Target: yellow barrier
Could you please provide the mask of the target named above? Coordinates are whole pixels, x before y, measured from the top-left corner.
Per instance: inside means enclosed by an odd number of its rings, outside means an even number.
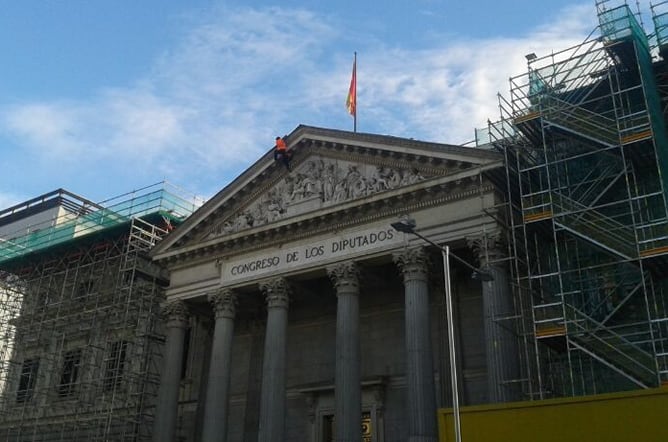
[[[569,442],[573,441],[604,442],[668,442],[668,424],[666,418],[668,411],[668,387],[655,389],[581,397],[520,402],[492,405],[462,407],[460,411],[462,438],[462,442]],[[439,436],[440,442],[451,442],[455,440],[454,434],[452,409],[439,409],[438,414]]]

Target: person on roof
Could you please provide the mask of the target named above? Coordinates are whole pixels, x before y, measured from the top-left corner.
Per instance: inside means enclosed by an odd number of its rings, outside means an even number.
[[[274,159],[277,161],[281,160],[288,170],[292,170],[291,169],[290,161],[292,156],[290,151],[288,151],[287,146],[283,138],[277,136],[275,140],[274,155]]]

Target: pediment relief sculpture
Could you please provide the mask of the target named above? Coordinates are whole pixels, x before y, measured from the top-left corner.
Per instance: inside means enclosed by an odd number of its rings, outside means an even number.
[[[230,234],[256,227],[337,204],[366,197],[378,193],[410,185],[428,179],[416,168],[399,168],[367,164],[360,164],[346,161],[315,157],[306,161],[258,199],[239,211],[226,218],[215,226],[207,236],[211,238]]]

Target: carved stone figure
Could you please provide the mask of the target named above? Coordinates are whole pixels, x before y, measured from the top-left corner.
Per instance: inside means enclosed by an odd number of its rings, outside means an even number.
[[[348,173],[346,174],[345,181],[346,194],[348,199],[351,199],[359,196],[359,194],[355,196],[355,193],[360,193],[352,191],[359,186],[359,182],[361,175],[356,165],[348,165]]]
[[[347,199],[347,191],[344,180],[343,180],[336,182],[334,193],[333,201],[336,202],[341,202]]]
[[[267,205],[267,222],[272,222],[278,220],[281,216],[282,212],[281,207],[279,201],[274,200],[270,200]]]
[[[251,214],[247,211],[243,212],[237,216],[235,224],[235,231],[238,231],[243,229],[252,227],[253,224],[251,218]]]
[[[323,189],[323,201],[329,201],[333,199],[335,190],[335,186],[337,181],[337,171],[335,163],[331,163],[325,168],[322,181]]]
[[[378,192],[386,190],[390,187],[389,186],[385,170],[382,166],[377,166],[373,176],[373,192]]]
[[[388,173],[387,178],[388,187],[389,189],[393,189],[399,186],[401,180],[401,176],[398,170],[394,169],[390,169]]]

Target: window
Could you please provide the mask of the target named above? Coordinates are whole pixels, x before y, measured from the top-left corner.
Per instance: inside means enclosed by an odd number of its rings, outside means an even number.
[[[16,399],[17,402],[29,402],[32,398],[36,381],[36,379],[39,367],[39,359],[25,359],[22,365]]]
[[[65,353],[63,363],[63,367],[60,382],[57,387],[58,396],[61,398],[71,396],[75,393],[75,388],[78,380],[81,363],[81,357],[82,353],[81,349],[75,349]]]
[[[127,341],[118,341],[111,344],[110,348],[105,361],[105,372],[103,382],[103,391],[106,392],[111,391],[121,384],[123,371],[126,358],[128,343]]]

